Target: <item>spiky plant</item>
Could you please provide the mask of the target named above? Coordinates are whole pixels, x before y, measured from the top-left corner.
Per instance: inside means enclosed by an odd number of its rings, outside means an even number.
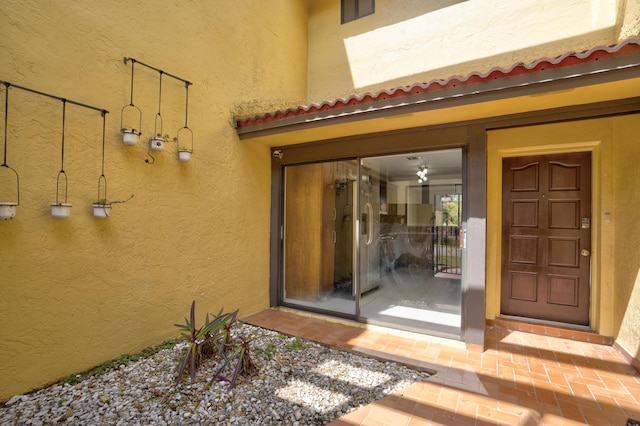
[[[225,331],[229,322],[235,321],[238,310],[233,312],[224,314],[222,308],[218,313],[211,321],[208,313],[207,313],[204,326],[196,328],[195,315],[195,299],[191,306],[189,319],[185,318],[185,324],[173,324],[183,331],[183,335],[188,339],[189,345],[186,353],[179,363],[176,379],[176,384],[179,384],[188,368],[190,376],[191,383],[195,383],[196,371],[201,362],[203,347],[210,347],[211,343],[215,347],[222,349],[217,341],[226,341]],[[212,355],[216,351],[211,351]]]
[[[212,379],[211,384],[216,379],[228,382],[231,389],[235,386],[237,379],[240,375],[250,375],[258,370],[251,357],[251,338],[246,336],[239,336],[236,341],[230,339],[224,348],[221,354],[224,361]],[[231,374],[230,378],[221,374],[227,367],[231,367]]]

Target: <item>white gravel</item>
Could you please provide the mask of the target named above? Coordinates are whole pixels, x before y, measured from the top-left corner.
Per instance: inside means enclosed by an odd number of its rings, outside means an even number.
[[[180,343],[171,349],[165,349],[152,356],[114,368],[101,375],[83,376],[83,380],[75,385],[59,384],[25,395],[16,395],[0,406],[0,425],[49,425],[53,424],[94,425],[322,425],[387,395],[401,391],[416,382],[426,378],[428,374],[395,363],[378,361],[245,324],[239,324],[233,330],[234,334],[253,335],[252,358],[259,370],[253,377],[240,377],[235,388],[231,389],[228,383],[217,381],[208,386],[217,367],[214,361],[203,364],[199,369],[196,383],[190,384],[187,377],[179,386],[174,383],[177,360],[186,343]]]

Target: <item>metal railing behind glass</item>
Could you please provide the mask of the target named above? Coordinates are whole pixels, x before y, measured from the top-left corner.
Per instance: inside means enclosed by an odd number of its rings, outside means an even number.
[[[434,260],[434,274],[443,273],[457,275],[461,275],[461,262],[462,258],[461,239],[461,234],[459,226],[434,226],[433,246]]]

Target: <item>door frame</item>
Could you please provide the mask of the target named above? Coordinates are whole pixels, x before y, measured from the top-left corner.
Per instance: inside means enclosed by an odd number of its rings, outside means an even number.
[[[461,334],[460,339],[481,349],[484,344],[484,326],[476,327],[480,323],[484,324],[485,278],[485,252],[484,248],[486,201],[486,134],[482,126],[466,124],[431,128],[427,127],[369,135],[364,135],[317,142],[286,146],[281,148],[272,147],[272,183],[270,262],[271,269],[269,294],[271,307],[288,306],[281,302],[283,227],[284,167],[288,165],[373,156],[400,154],[422,151],[457,148],[463,149],[463,198],[468,201],[463,204],[463,235],[473,235],[470,242],[474,248],[468,256],[463,249]],[[466,220],[470,213],[476,215],[469,225]]]
[[[607,172],[614,167],[614,154],[613,145],[617,137],[614,132],[617,116],[632,116],[640,113],[637,97],[633,106],[623,100],[585,105],[581,108],[560,108],[535,114],[525,114],[487,120],[482,126],[486,130],[487,150],[487,200],[486,319],[490,323],[499,317],[500,303],[499,283],[501,278],[500,263],[501,251],[499,242],[502,238],[501,227],[502,202],[501,194],[502,182],[502,158],[508,156],[530,155],[580,151],[592,151],[592,190],[591,279],[590,330],[602,336],[614,336],[618,326],[612,313],[615,308],[614,254],[615,244],[615,201],[613,197],[614,182],[612,173]]]
[[[514,318],[524,320],[528,322],[533,322],[545,324],[556,324],[565,327],[584,329],[589,327],[591,323],[592,305],[592,290],[593,264],[591,261],[591,254],[589,254],[588,264],[586,268],[589,275],[586,287],[588,292],[587,299],[584,303],[583,309],[586,309],[587,322],[587,326],[569,322],[562,322],[530,317],[525,314],[520,316],[515,314],[502,314],[505,307],[503,304],[505,301],[502,294],[504,287],[504,274],[508,272],[508,268],[506,268],[504,256],[509,242],[505,240],[504,234],[506,218],[504,213],[505,199],[508,195],[504,191],[504,181],[501,181],[502,189],[500,198],[503,209],[501,212],[500,222],[501,226],[500,244],[501,256],[500,286],[499,291],[501,295],[498,311],[501,317],[506,318]],[[592,185],[593,185],[592,171],[593,167],[593,154],[591,150],[577,150],[579,151],[561,152],[549,152],[538,154],[515,155],[502,157],[502,160],[506,158],[512,159],[525,158],[555,157],[576,154],[576,155],[587,154],[589,159],[588,164],[589,176],[588,183],[589,187],[587,200],[589,201],[588,208],[590,222],[588,229],[589,239],[588,250],[592,252],[593,227],[592,225],[594,218],[593,210],[594,206]],[[504,160],[502,163],[503,170],[502,175],[504,178]],[[546,192],[545,188],[540,188],[539,192]],[[547,250],[540,246],[539,250]],[[549,193],[549,198],[551,198],[552,193]],[[584,216],[579,211],[579,216]],[[580,261],[583,261],[582,256],[580,256]],[[544,268],[544,264],[539,267]],[[545,285],[540,283],[541,286]]]
[[[598,278],[601,249],[600,241],[601,225],[598,219],[601,214],[599,203],[603,183],[601,173],[597,165],[601,163],[606,155],[602,151],[603,140],[591,140],[579,142],[563,143],[556,146],[550,145],[534,145],[519,147],[492,146],[488,143],[487,167],[489,171],[499,165],[500,170],[496,173],[489,173],[487,179],[487,188],[500,189],[498,195],[496,190],[487,192],[487,208],[494,212],[488,219],[487,227],[488,235],[487,247],[491,247],[487,263],[487,280],[495,285],[487,285],[487,299],[491,301],[487,306],[487,318],[501,318],[501,288],[502,278],[501,270],[502,248],[502,160],[506,157],[514,157],[591,151],[591,248],[589,320],[589,326],[568,325],[563,323],[552,323],[562,326],[568,326],[572,328],[598,331],[599,312],[598,307],[600,297],[600,284]],[[510,129],[518,129],[526,133],[526,126]],[[531,319],[532,322],[551,323],[544,321]],[[514,317],[519,320],[525,317]],[[563,124],[550,124],[554,126]]]
[[[495,222],[495,213],[501,214],[501,197],[495,197],[495,188],[502,188],[501,178],[493,175],[497,165],[501,175],[502,156],[592,150],[592,206],[591,329],[602,335],[612,336],[616,329],[613,316],[609,314],[613,309],[613,271],[611,265],[601,260],[613,258],[614,227],[601,223],[602,215],[613,212],[613,200],[601,188],[612,188],[614,183],[610,174],[600,172],[613,167],[611,144],[614,139],[606,121],[620,115],[639,114],[638,97],[580,105],[554,108],[526,113],[490,117],[469,122],[427,126],[396,131],[293,144],[285,137],[281,146],[270,144],[271,162],[271,194],[269,306],[278,307],[280,270],[281,199],[283,178],[282,160],[305,161],[299,149],[307,145],[310,158],[345,158],[359,152],[389,154],[405,151],[462,146],[467,148],[467,154],[463,158],[467,195],[463,238],[468,250],[462,250],[467,276],[463,276],[463,287],[468,294],[463,299],[463,338],[469,349],[483,350],[485,320],[494,320],[500,308],[495,284],[500,278],[500,270],[496,271],[501,253],[495,242],[501,239],[500,225]],[[546,145],[540,145],[540,141],[515,141],[509,134],[496,138],[492,132],[519,130],[532,126],[565,126],[574,126],[569,136],[565,129],[550,132]]]

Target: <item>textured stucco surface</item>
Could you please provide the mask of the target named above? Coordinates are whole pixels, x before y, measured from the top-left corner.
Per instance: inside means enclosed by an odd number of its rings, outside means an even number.
[[[60,221],[50,217],[49,204],[55,200],[55,178],[60,166],[61,103],[11,89],[7,160],[20,174],[21,205],[14,221],[0,222],[0,400],[176,335],[173,323],[181,321],[192,299],[197,299],[200,320],[206,310],[240,308],[243,315],[268,307],[269,273],[270,155],[266,145],[239,142],[230,120],[233,115],[253,115],[310,102],[502,66],[638,36],[640,0],[581,0],[504,2],[496,0],[376,1],[376,14],[345,25],[339,25],[339,0],[269,0],[242,0],[230,2],[163,0],[152,3],[139,0],[86,1],[4,0],[0,6],[0,79],[108,109],[105,170],[111,200],[135,196],[128,204],[116,205],[108,221],[94,220],[89,205],[96,198],[100,164],[101,119],[98,113],[73,106],[67,108],[65,169],[69,177],[69,201],[74,205],[71,219]],[[629,164],[635,156],[626,156],[638,127],[637,117],[565,125],[538,131],[548,145],[588,146],[598,151],[598,216],[611,211],[614,222],[596,224],[599,263],[595,266],[597,329],[604,334],[618,334],[621,343],[632,352],[639,344],[638,250],[627,250],[626,238],[635,231],[638,178],[630,165],[623,172],[612,164]],[[147,144],[126,148],[120,140],[120,108],[129,103],[130,67],[121,62],[124,56],[131,56],[194,82],[189,92],[189,126],[195,133],[195,153],[191,163],[178,163],[173,144],[147,165]],[[134,103],[143,110],[143,142],[152,134],[157,106],[158,73],[136,66]],[[163,79],[163,133],[174,134],[184,123],[184,86],[169,78]],[[487,313],[496,290],[490,274],[496,262],[490,214],[488,218]],[[0,168],[0,198],[12,196],[13,181]],[[505,150],[524,134],[514,129],[515,134],[503,133]],[[524,139],[517,147],[540,146],[540,140]],[[429,124],[453,120],[435,113]]]
[[[615,325],[619,329],[617,340],[629,354],[640,360],[640,226],[640,208],[640,167],[638,167],[638,158],[640,158],[640,143],[638,135],[640,134],[640,116],[634,116],[617,118],[616,122],[621,124],[614,131],[616,141],[626,141],[622,149],[615,149],[613,158],[614,180],[616,210],[625,213],[616,215],[615,222],[615,282],[617,287],[614,310],[615,314]]]
[[[474,71],[484,72],[495,66],[509,67],[518,61],[529,62],[542,57],[559,55],[569,51],[579,51],[637,35],[640,28],[637,16],[638,0],[526,0],[515,2],[496,0],[448,0],[430,1],[414,0],[399,2],[387,0],[377,0],[375,14],[341,25],[336,25],[336,12],[341,0],[310,1],[309,48],[309,98],[312,103],[378,89],[429,81],[434,78],[446,78],[452,75],[465,75]]]
[[[592,328],[603,335],[612,336],[633,356],[637,357],[640,346],[640,236],[637,224],[640,219],[640,214],[637,207],[640,202],[640,174],[635,164],[639,154],[637,135],[640,131],[640,115],[630,115],[621,117],[585,120],[579,122],[537,126],[491,131],[488,136],[487,299],[487,318],[494,318],[499,315],[500,291],[501,158],[506,156],[568,151],[592,150],[593,174],[592,197],[592,301],[591,306]]]
[[[233,105],[241,101],[259,103],[277,99],[298,100],[306,95],[306,65],[307,49],[306,2],[288,0],[270,1],[268,8],[259,0],[223,2],[164,0],[155,3],[138,0],[89,1],[5,0],[0,7],[0,79],[107,110],[105,174],[108,182],[108,198],[116,200],[135,195],[127,204],[114,205],[111,218],[102,221],[93,218],[90,205],[97,197],[98,178],[101,172],[101,114],[72,105],[67,106],[64,167],[69,179],[69,202],[73,204],[71,217],[65,221],[51,218],[49,204],[55,201],[55,178],[60,168],[61,102],[11,88],[10,92],[7,162],[20,174],[20,204],[15,220],[0,222],[0,401],[121,355],[178,335],[172,323],[181,322],[194,298],[202,321],[205,311],[240,308],[243,316],[268,307],[269,268],[270,155],[267,147],[240,143],[230,121]],[[129,103],[130,67],[122,62],[126,55],[191,81],[188,124],[195,134],[195,151],[191,163],[178,162],[175,144],[169,144],[164,153],[154,153],[155,164],[144,163],[158,105],[158,73],[136,65],[134,102],[143,111],[142,140],[137,146],[127,147],[120,141],[120,109]],[[164,76],[162,99],[163,133],[174,135],[184,123],[184,85]],[[14,180],[0,168],[0,198],[15,198]],[[0,92],[4,117],[4,88]]]
[[[640,0],[617,0],[620,6],[618,11],[619,15],[619,32],[618,39],[624,39],[637,37],[640,32]]]

